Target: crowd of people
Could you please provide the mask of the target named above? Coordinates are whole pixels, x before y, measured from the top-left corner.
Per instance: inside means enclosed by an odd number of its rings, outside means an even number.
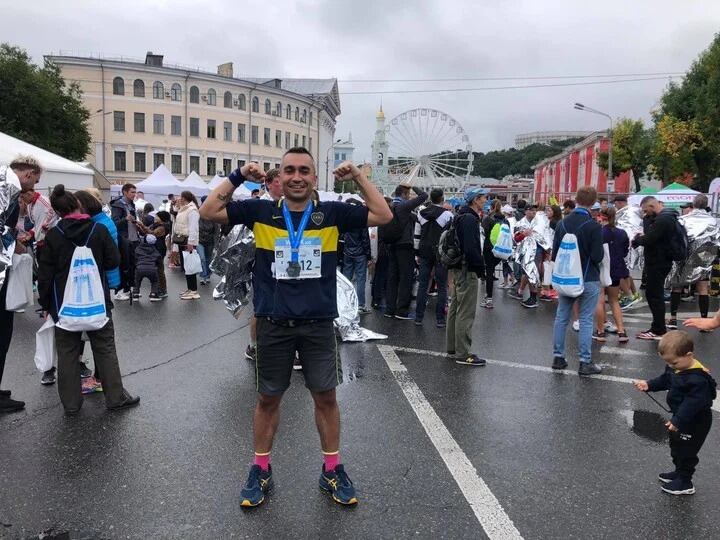
[[[695,239],[677,212],[650,195],[641,201],[643,232],[631,237],[617,224],[623,213],[635,211],[624,196],[600,201],[594,187],[580,187],[574,199],[542,207],[519,199],[513,207],[482,188],[468,189],[460,206],[446,204],[443,189],[427,191],[401,183],[391,198],[383,197],[360,168],[346,161],[334,173],[338,180],[354,180],[360,194],[346,202],[322,202],[317,198],[313,157],[302,147],[286,152],[279,170],[265,171],[252,162],[235,171],[199,202],[190,191],[169,195],[157,211],[131,183],[123,185],[120,196],[105,205],[98,190],[89,188],[72,193],[57,184],[48,199],[34,189],[43,170],[32,156],[18,157],[8,168],[18,179],[20,192],[3,211],[2,220],[14,242],[16,254],[33,252],[40,317],[58,322],[77,247],[87,247],[101,275],[107,322],[96,329],[81,331],[55,327],[58,391],[66,414],[78,413],[85,393],[103,391],[108,410],[131,408],[140,402],[124,388],[118,362],[111,311],[114,301],[141,301],[143,280],[150,281],[149,301],[162,302],[168,295],[166,265],[180,268],[185,276],[184,302],[200,299],[199,286],[210,282],[210,262],[218,235],[241,223],[255,234],[254,307],[245,357],[254,362],[258,398],[254,416],[254,462],[241,495],[242,506],[259,506],[273,484],[270,455],[279,420],[279,406],[295,364],[301,366],[314,402],[323,460],[319,484],[338,504],[357,504],[357,494],[340,459],[340,421],[335,389],[343,378],[333,326],[337,313],[335,272],[338,268],[355,286],[361,316],[378,309],[384,317],[421,325],[434,297],[435,326],[445,330],[445,351],[458,365],[483,366],[487,362],[474,351],[472,329],[479,309],[492,310],[497,289],[505,290],[527,310],[536,309],[541,301],[557,304],[553,334],[552,369],[567,369],[565,342],[569,325],[578,332],[578,375],[590,377],[603,371],[592,359],[592,341],[605,342],[612,332],[620,344],[629,342],[622,312],[640,301],[639,288],[644,288],[653,324],[635,338],[660,341],[660,353],[671,369],[658,379],[636,383],[640,391],[670,390],[668,400],[675,415],[667,428],[697,435],[690,445],[676,439],[672,449],[677,471],[660,479],[676,494],[690,494],[697,453],[711,424],[706,413],[714,395],[714,383],[693,355],[692,339],[676,330],[679,303],[684,294],[697,294],[701,317],[684,323],[708,332],[720,325],[720,313],[709,319],[708,272],[695,273],[689,282],[676,277],[666,292],[668,274],[686,262]],[[4,308],[9,281],[7,270],[0,291],[0,383],[13,329],[14,311]],[[578,294],[570,293],[555,266],[568,267],[573,249],[580,269]],[[641,286],[637,288],[627,263],[630,251],[642,247],[644,262]],[[245,201],[233,201],[232,194],[246,178],[262,182],[264,188]],[[0,413],[21,410],[25,405],[5,390],[0,391]],[[707,213],[707,197],[698,194],[684,215]],[[95,361],[93,373],[82,361],[85,340],[90,341]],[[42,374],[42,384],[56,383],[55,366]],[[686,382],[691,373],[698,395],[689,395]],[[666,295],[670,302],[671,319],[665,320]],[[614,324],[606,320],[606,305],[610,308]]]

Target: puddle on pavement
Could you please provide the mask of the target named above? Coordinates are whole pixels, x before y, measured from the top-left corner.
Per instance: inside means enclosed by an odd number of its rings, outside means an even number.
[[[666,417],[658,413],[644,410],[636,410],[626,409],[619,412],[624,417],[633,433],[643,438],[659,444],[666,443],[668,439],[667,427],[665,427]]]

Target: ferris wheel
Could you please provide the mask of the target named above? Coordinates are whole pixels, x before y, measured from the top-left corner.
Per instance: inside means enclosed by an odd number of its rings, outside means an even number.
[[[406,111],[393,118],[385,128],[388,147],[388,177],[397,182],[426,187],[451,187],[460,188],[466,181],[472,170],[473,154],[469,137],[459,122],[444,112],[428,108],[419,108]]]

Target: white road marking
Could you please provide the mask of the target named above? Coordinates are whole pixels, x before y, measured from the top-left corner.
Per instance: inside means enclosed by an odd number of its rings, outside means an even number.
[[[577,371],[571,370],[555,370],[550,367],[530,364],[526,364],[485,358],[489,365],[498,365],[508,367],[519,368],[548,373],[567,375],[579,377]],[[385,345],[380,347],[386,347],[394,350],[416,354],[443,357],[447,357],[446,353],[441,352],[402,347],[394,347]],[[595,379],[628,384],[632,384],[635,379],[630,378],[603,374],[586,377],[588,379]],[[711,406],[713,410],[720,412],[720,404],[716,399]]]
[[[603,345],[599,350],[600,353],[614,354],[618,355],[633,356],[647,356],[648,352],[639,351],[631,349],[619,347],[615,347]]]
[[[481,526],[490,539],[523,539],[518,530],[465,454],[411,377],[391,346],[377,345],[390,370],[431,441],[440,455],[472,509]]]

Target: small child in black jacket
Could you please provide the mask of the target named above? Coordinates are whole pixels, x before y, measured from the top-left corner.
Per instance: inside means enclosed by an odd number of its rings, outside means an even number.
[[[651,381],[637,380],[633,382],[637,389],[645,392],[668,391],[666,400],[674,416],[665,424],[669,431],[669,440],[672,460],[675,466],[675,471],[659,474],[659,480],[663,483],[662,490],[673,495],[690,495],[696,493],[691,479],[699,461],[697,455],[704,442],[712,424],[711,406],[716,396],[716,383],[707,370],[694,356],[694,345],[690,335],[683,331],[669,331],[659,341],[658,352],[667,365],[665,372]]]
[[[135,253],[136,268],[135,269],[135,282],[132,294],[134,299],[140,299],[140,286],[143,279],[148,278],[151,284],[151,291],[149,298],[151,302],[161,301],[158,291],[159,279],[157,266],[161,256],[156,246],[157,238],[151,234],[147,234],[142,242],[140,242],[136,248]]]

